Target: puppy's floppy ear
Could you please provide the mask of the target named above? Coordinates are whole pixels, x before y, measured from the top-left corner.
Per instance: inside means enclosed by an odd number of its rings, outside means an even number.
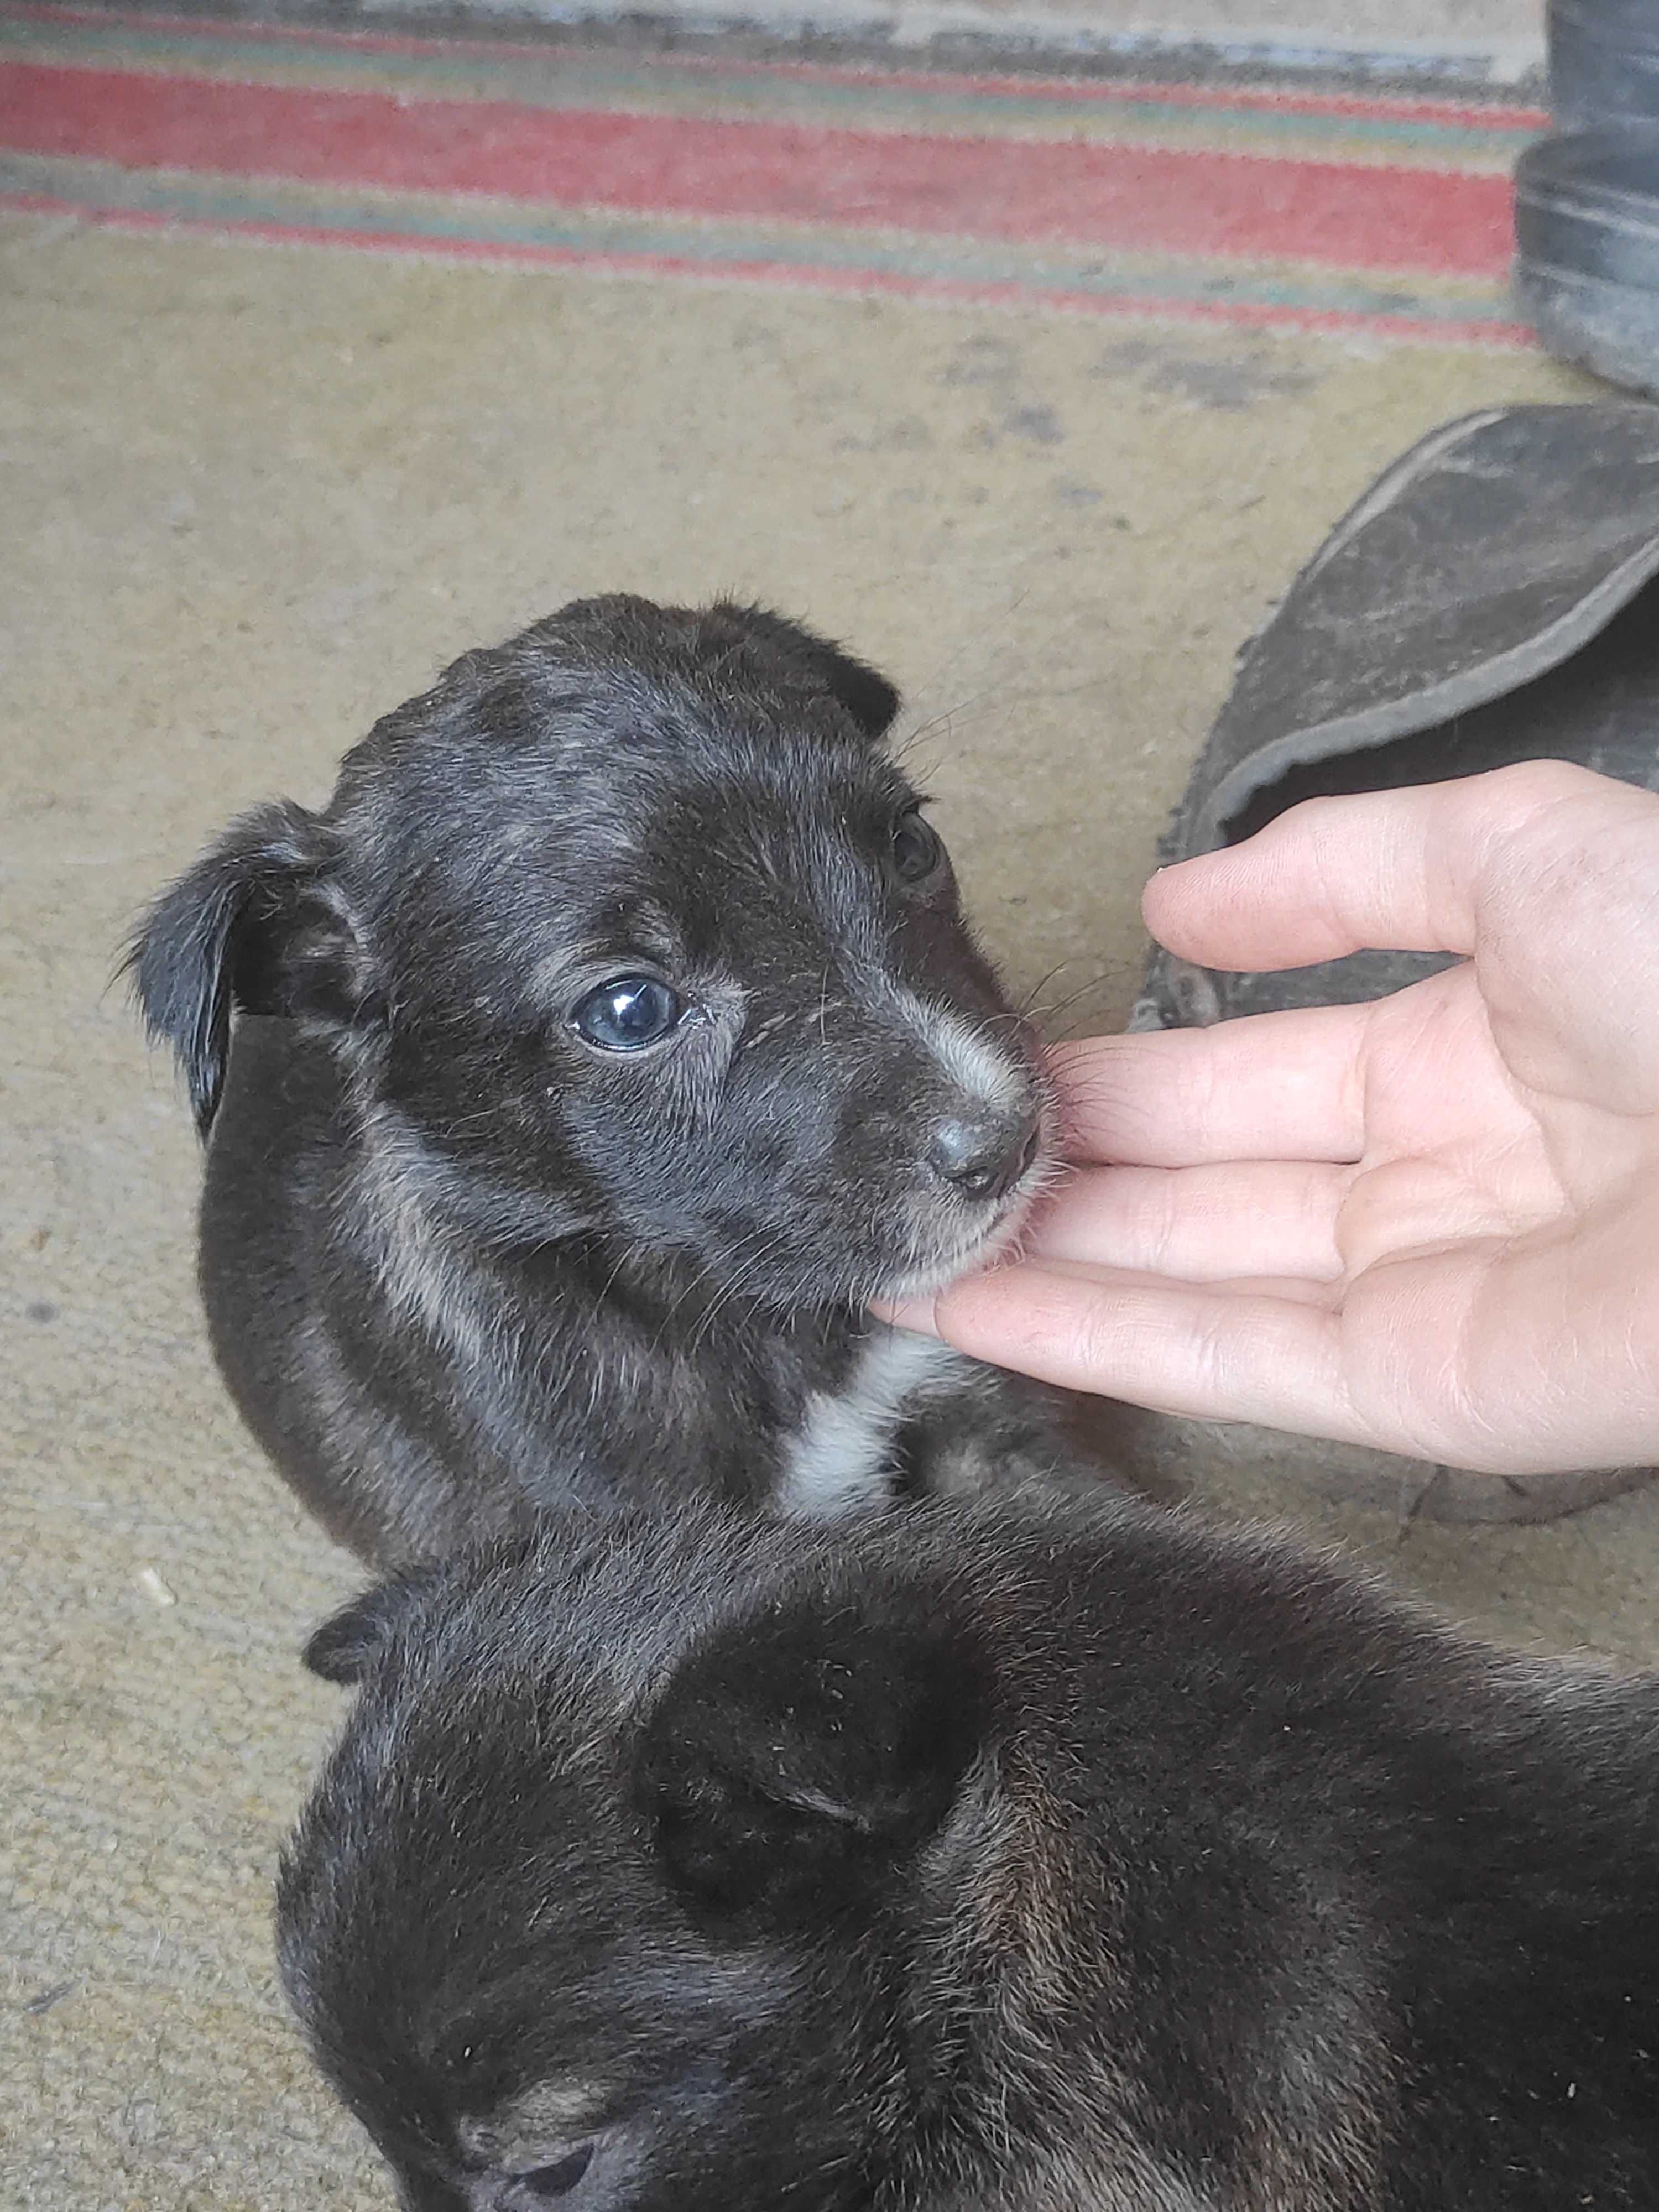
[[[788,661],[804,678],[834,697],[867,738],[878,738],[889,729],[902,703],[897,690],[878,672],[811,629],[765,609],[722,601],[708,609],[704,625],[731,626],[738,635],[764,646],[773,655]]]
[[[341,1608],[311,1635],[301,1653],[304,1665],[321,1679],[343,1686],[357,1684],[388,1644],[436,1573],[433,1568],[411,1570],[368,1589]]]
[[[927,1617],[922,1594],[816,1591],[731,1620],[681,1664],[648,1720],[636,1756],[634,1789],[670,1878],[691,1903],[719,1913],[788,1912],[790,1906],[877,1880],[938,1829],[986,1737],[990,1698],[989,1668],[971,1634],[960,1625]]]
[[[205,1138],[216,1110],[223,1082],[232,1004],[254,1013],[315,1013],[348,1019],[364,997],[360,950],[333,868],[338,854],[337,836],[325,823],[294,804],[272,804],[240,817],[188,872],[161,894],[137,927],[127,962],[150,1037],[170,1044],[185,1075],[198,1132]]]

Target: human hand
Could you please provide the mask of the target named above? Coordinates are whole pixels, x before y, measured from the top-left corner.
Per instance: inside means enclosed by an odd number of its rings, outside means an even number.
[[[1494,1473],[1527,1474],[1659,1461],[1659,798],[1564,763],[1536,762],[1440,785],[1301,804],[1243,845],[1163,871],[1146,888],[1143,910],[1153,935],[1179,955],[1218,968],[1299,966],[1370,947],[1451,951],[1463,963],[1374,1004],[1272,1012],[1202,1029],[1091,1040],[1054,1054],[1074,1175],[1026,1237],[1022,1258],[890,1313],[986,1361],[1188,1417],[1249,1421]]]

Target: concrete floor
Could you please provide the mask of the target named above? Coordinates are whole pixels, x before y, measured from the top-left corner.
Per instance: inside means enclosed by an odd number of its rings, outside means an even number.
[[[724,11],[760,21],[794,15],[830,28],[840,18],[850,22],[984,18],[987,21],[1048,18],[1092,27],[1097,33],[1150,34],[1175,44],[1191,39],[1238,40],[1322,39],[1382,46],[1403,40],[1443,48],[1509,47],[1542,44],[1544,0],[898,0],[888,6],[869,4],[869,0],[751,0]],[[561,21],[575,12],[558,0],[486,0],[479,12]],[[581,15],[602,20],[609,14],[708,15],[719,12],[709,0],[654,0],[647,9],[584,6]],[[401,0],[398,12],[440,11],[448,0]]]
[[[1339,7],[1326,0],[1181,0],[1172,7],[1153,0],[940,0],[937,6],[902,0],[889,11],[851,0],[769,0],[738,11],[761,18],[796,14],[830,25],[839,13],[853,21],[888,12],[900,26],[983,21],[988,27],[1017,20],[1039,24],[1046,21],[1091,28],[1097,34],[1148,34],[1174,45],[1189,39],[1243,43],[1303,40],[1386,47],[1407,40],[1428,48],[1517,51],[1542,44],[1542,0],[1351,0]],[[514,0],[514,12],[537,12],[536,0],[525,10]],[[684,0],[687,14],[699,12],[696,0]]]
[[[275,1990],[267,1925],[273,1860],[338,1707],[294,1662],[305,1630],[356,1583],[356,1569],[301,1517],[240,1430],[209,1365],[191,1279],[196,1150],[168,1069],[148,1061],[112,970],[134,910],[239,807],[277,793],[319,800],[343,748],[450,656],[583,592],[620,587],[674,599],[735,587],[809,617],[895,673],[975,911],[1017,990],[1060,963],[1081,1022],[1121,1019],[1144,956],[1135,905],[1160,827],[1227,684],[1232,653],[1327,527],[1385,463],[1432,424],[1493,400],[1585,396],[1591,387],[1528,351],[1086,318],[731,285],[685,285],[109,231],[14,212],[0,224],[0,649],[7,1057],[0,1091],[7,1722],[0,1732],[0,2203],[41,2212],[385,2207],[389,2197],[354,2129],[316,2087]],[[1214,1510],[1270,1513],[1368,1558],[1457,1617],[1509,1639],[1655,1659],[1659,1494],[1533,1530],[1441,1529],[1319,1501],[1261,1454],[1203,1480]]]
[[[1157,0],[472,0],[473,16],[595,22],[647,19],[696,33],[734,29],[908,50],[939,46],[962,58],[975,46],[1015,52],[1024,47],[1072,57],[1149,48],[1210,47],[1223,62],[1275,58],[1281,66],[1307,67],[1322,58],[1388,55],[1417,70],[1459,66],[1492,82],[1511,82],[1538,70],[1544,53],[1544,0],[1181,0],[1172,7]],[[399,14],[449,13],[453,0],[398,0]],[[375,0],[344,0],[349,12],[376,15]]]

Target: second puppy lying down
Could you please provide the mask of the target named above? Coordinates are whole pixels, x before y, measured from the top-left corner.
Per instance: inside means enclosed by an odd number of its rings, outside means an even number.
[[[497,649],[469,653],[356,748],[324,812],[273,804],[244,817],[155,905],[134,953],[144,1012],[185,1064],[208,1152],[200,1275],[217,1358],[254,1433],[337,1537],[387,1565],[507,1528],[574,1487],[592,1498],[698,1494],[823,1515],[900,1489],[971,1491],[993,1464],[1009,1480],[1044,1479],[1066,1456],[1048,1402],[1032,1389],[871,1323],[863,1302],[945,1279],[1012,1236],[1052,1158],[1048,1096],[1032,1044],[963,922],[946,854],[881,742],[898,703],[884,678],[802,628],[751,608],[683,610],[617,597],[573,605]]]
[[[278,1911],[284,1978],[326,2072],[393,2165],[407,2212],[1651,2212],[1659,2201],[1659,1682],[1496,1653],[1280,1543],[1215,1532],[1128,1501],[1009,1511],[931,1504],[836,1528],[569,1517],[528,1542],[385,1586],[318,1634],[313,1663],[362,1690],[286,1864]]]

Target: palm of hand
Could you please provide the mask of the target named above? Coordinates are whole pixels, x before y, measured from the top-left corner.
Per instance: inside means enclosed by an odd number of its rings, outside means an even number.
[[[1366,1011],[1356,1066],[1363,1146],[1337,1199],[1332,1226],[1337,1273],[1323,1289],[1335,1334],[1334,1354],[1361,1432],[1427,1459],[1525,1472],[1623,1459],[1643,1451],[1656,1382],[1651,1364],[1632,1358],[1630,1299],[1659,1255],[1659,1128],[1582,1094],[1593,1053],[1564,1062],[1559,1036],[1528,1014],[1494,1015],[1476,964],[1468,963]],[[1555,1379],[1571,1368],[1583,1388],[1587,1364],[1599,1373],[1600,1435],[1586,1436],[1583,1405],[1568,1404]]]

